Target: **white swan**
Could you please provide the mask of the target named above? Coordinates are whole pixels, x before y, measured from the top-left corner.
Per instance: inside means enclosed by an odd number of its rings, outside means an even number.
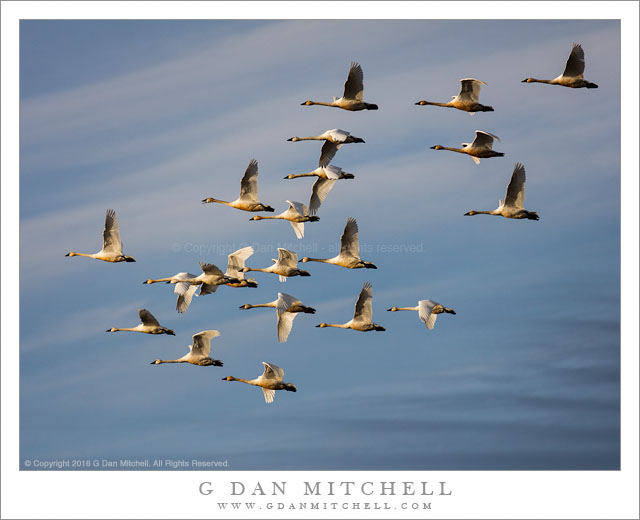
[[[245,261],[254,253],[254,249],[250,246],[247,246],[236,251],[228,255],[228,266],[225,275],[231,278],[239,279],[239,282],[229,282],[225,285],[232,287],[247,287],[258,288],[258,282],[252,278],[245,279],[244,274],[241,270],[245,267]]]
[[[598,88],[597,84],[585,80],[583,76],[585,65],[584,52],[580,44],[574,43],[569,57],[566,63],[564,72],[559,76],[551,80],[547,80],[535,79],[530,77],[521,81],[527,83],[537,82],[563,86],[573,88]]]
[[[240,196],[235,201],[229,202],[209,197],[203,200],[202,203],[220,203],[238,209],[251,212],[260,211],[273,212],[275,209],[270,206],[260,203],[258,197],[258,187],[257,183],[258,175],[258,162],[253,158],[249,164],[241,181],[241,187]]]
[[[157,320],[152,314],[151,312],[145,309],[138,309],[139,316],[142,322],[133,328],[118,328],[112,327],[105,332],[128,331],[132,331],[150,334],[165,334],[175,336],[175,332],[172,330],[161,326]]]
[[[173,360],[165,360],[157,359],[150,364],[175,363],[188,363],[199,366],[223,366],[222,361],[214,359],[210,357],[211,349],[211,339],[221,335],[218,330],[207,330],[198,333],[192,336],[193,341],[193,345],[189,345],[189,353],[179,359]]]
[[[278,259],[272,259],[274,264],[266,268],[252,268],[246,267],[242,269],[242,272],[256,271],[270,273],[278,274],[280,282],[286,282],[288,276],[310,276],[309,272],[297,268],[298,257],[296,253],[282,248],[278,248]]]
[[[272,363],[262,362],[264,366],[264,372],[258,378],[250,380],[229,376],[222,379],[228,381],[237,381],[252,385],[261,387],[263,391],[266,404],[273,402],[276,390],[284,390],[294,392],[298,391],[294,384],[283,382],[284,374],[284,370]]]
[[[301,301],[294,297],[285,293],[278,293],[278,299],[264,304],[247,304],[240,306],[240,309],[249,309],[262,307],[275,308],[277,316],[277,330],[279,342],[286,342],[292,328],[293,321],[299,312],[306,313],[315,314],[316,310],[311,307],[305,306]]]
[[[341,167],[334,166],[330,164],[324,167],[320,166],[311,172],[299,174],[291,174],[283,178],[290,179],[304,177],[309,177],[313,176],[317,178],[312,188],[312,192],[309,203],[309,215],[315,215],[328,194],[334,186],[336,180],[343,179],[353,179],[355,175],[343,171]]]
[[[434,327],[436,320],[438,314],[444,313],[457,314],[452,308],[445,307],[438,303],[430,300],[420,300],[417,307],[393,307],[386,310],[391,312],[402,311],[418,311],[420,320],[424,323],[427,329],[432,330]]]
[[[360,257],[359,251],[358,228],[356,219],[349,217],[341,238],[341,249],[339,254],[335,257],[327,259],[321,259],[306,257],[302,258],[301,262],[318,262],[332,264],[351,269],[363,268],[378,269],[372,262],[364,261]]]
[[[340,108],[346,110],[352,111],[371,110],[378,110],[377,104],[368,103],[363,101],[363,93],[364,89],[363,82],[363,72],[361,66],[355,62],[351,62],[348,77],[344,85],[344,92],[341,98],[334,97],[332,102],[317,102],[309,100],[305,101],[301,105],[311,106],[312,105],[320,105]]]
[[[481,85],[486,85],[485,82],[472,78],[460,79],[461,87],[459,94],[450,101],[446,103],[429,102],[424,100],[414,103],[417,105],[430,105],[444,107],[449,107],[468,112],[471,116],[478,112],[483,112],[494,111],[493,106],[486,106],[479,103],[479,96]]]
[[[291,201],[285,201],[289,204],[289,208],[281,214],[273,216],[255,216],[248,220],[281,219],[289,221],[298,239],[302,239],[304,236],[304,222],[315,222],[319,220],[319,217],[315,216],[310,216],[307,206],[299,202]]]
[[[538,212],[528,211],[523,208],[525,187],[526,175],[524,165],[520,163],[516,163],[506,192],[505,199],[499,201],[499,205],[497,209],[490,211],[470,211],[464,214],[467,216],[481,214],[498,215],[506,218],[519,219],[539,220]]]
[[[106,214],[105,227],[103,233],[103,245],[100,252],[93,254],[87,254],[74,252],[70,252],[65,255],[70,257],[77,256],[82,256],[110,262],[136,262],[133,257],[124,255],[122,251],[122,243],[120,238],[118,221],[114,209],[108,209]]]
[[[319,166],[325,167],[331,162],[337,151],[343,144],[354,143],[364,143],[365,141],[361,138],[353,136],[347,131],[335,128],[337,129],[328,130],[321,134],[316,136],[301,137],[295,136],[286,140],[294,142],[306,140],[321,140],[325,141],[322,147],[319,162]]]
[[[183,313],[187,310],[198,287],[200,288],[199,295],[205,295],[216,292],[219,285],[236,284],[242,284],[242,280],[235,277],[226,276],[216,265],[199,262],[203,272],[199,276],[186,272],[182,272],[170,277],[155,279],[147,279],[142,284],[150,284],[163,282],[175,285],[174,293],[178,294],[176,308],[179,313]]]
[[[440,150],[448,150],[469,155],[476,164],[480,164],[480,158],[502,157],[505,154],[501,152],[496,152],[492,150],[493,143],[494,139],[501,140],[496,136],[485,131],[476,130],[474,141],[471,143],[462,143],[463,148],[458,148],[446,147],[439,145],[432,146],[431,149]]]
[[[370,283],[366,282],[363,287],[355,306],[354,317],[348,322],[344,324],[335,324],[321,323],[315,326],[320,328],[329,327],[333,327],[346,329],[350,329],[358,331],[385,331],[385,328],[372,322],[372,287]]]

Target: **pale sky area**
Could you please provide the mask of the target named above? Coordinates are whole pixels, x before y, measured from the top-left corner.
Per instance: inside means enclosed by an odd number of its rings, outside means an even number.
[[[227,461],[231,470],[612,470],[620,468],[620,72],[620,22],[615,20],[379,21],[30,21],[20,24],[20,460],[29,459],[195,458]],[[258,289],[221,287],[215,294],[195,298],[186,314],[177,314],[172,286],[141,282],[186,271],[198,274],[200,260],[226,268],[227,253],[249,244],[257,250],[246,265],[266,268],[282,246],[312,257],[332,257],[348,216],[358,219],[362,257],[379,268],[354,270],[313,263],[299,265],[312,274],[280,283],[274,274],[253,273]],[[314,135],[333,128],[342,128],[367,141],[340,148],[332,163],[354,173],[355,179],[338,181],[299,241],[286,221],[250,222],[251,213],[200,201],[206,197],[234,200],[249,160],[259,161],[259,199],[282,213],[288,199],[308,204],[312,179],[283,180],[283,176],[316,169],[320,142],[287,143],[288,137]],[[538,222],[489,216],[462,216],[469,210],[495,210],[517,161],[527,169],[525,208],[540,213]],[[364,100],[379,105],[379,111],[349,112],[321,106],[299,106],[305,99],[328,101],[341,94],[351,60],[361,63],[364,73]],[[64,256],[68,251],[98,252],[107,208],[116,209],[125,252],[138,262],[114,264]],[[316,315],[298,315],[287,343],[278,343],[274,309],[239,310],[239,305],[275,301],[280,290],[317,309]],[[562,73],[573,42],[582,43],[586,60],[585,78],[600,86],[589,90],[520,82],[528,76],[550,79]],[[262,373],[262,360],[281,366],[298,392],[279,392],[268,406],[258,388],[220,380],[227,375],[251,379]],[[319,322],[342,323],[351,319],[358,293],[366,280],[373,284],[373,319],[386,333],[314,328]],[[480,101],[496,111],[471,115],[454,109],[413,105],[421,99],[445,102],[458,93],[461,77],[483,80]],[[149,365],[155,358],[174,359],[185,354],[195,332],[217,328],[212,354],[225,366]],[[493,148],[506,154],[477,164],[464,155],[429,149],[434,145],[456,146],[472,140],[476,129],[500,136]],[[391,306],[412,306],[428,298],[455,309],[457,315],[440,315],[434,330],[428,332],[415,312],[386,313]],[[135,327],[142,306],[177,336],[104,332],[110,327]]]

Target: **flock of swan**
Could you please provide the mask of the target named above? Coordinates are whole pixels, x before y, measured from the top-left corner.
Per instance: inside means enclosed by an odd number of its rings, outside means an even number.
[[[277,274],[281,283],[294,276],[311,277],[309,272],[298,268],[298,254],[283,248],[278,248],[278,256],[268,268],[249,267],[244,264],[255,253],[250,245],[229,254],[226,273],[214,264],[200,262],[201,274],[196,275],[186,272],[158,279],[147,279],[143,284],[165,283],[175,285],[174,293],[178,295],[176,309],[180,314],[187,311],[196,292],[201,296],[213,293],[222,285],[237,288],[258,288],[258,281],[244,277],[250,271]],[[286,200],[289,206],[283,213],[271,216],[254,216],[249,220],[279,219],[289,221],[298,239],[304,238],[304,223],[320,221],[316,213],[337,180],[354,179],[354,175],[330,163],[339,149],[345,144],[366,142],[342,129],[332,129],[316,136],[292,137],[287,141],[319,140],[323,141],[317,168],[311,172],[287,175],[285,179],[316,177],[308,206],[299,202]],[[516,162],[504,199],[494,211],[468,211],[465,216],[481,214],[496,215],[512,219],[540,220],[538,214],[523,208],[526,176],[524,165]],[[341,246],[339,255],[326,259],[303,257],[300,262],[319,262],[351,269],[378,269],[373,263],[360,258],[357,220],[350,216],[340,238]],[[358,63],[352,62],[344,88],[343,96],[330,102],[304,101],[303,106],[319,105],[339,108],[347,111],[378,110],[378,105],[363,101],[363,71]],[[258,195],[258,162],[252,158],[242,178],[239,198],[230,202],[209,197],[201,203],[217,203],[248,212],[276,212],[272,206],[260,202]],[[276,309],[277,338],[281,342],[286,342],[292,329],[294,319],[299,313],[316,314],[316,309],[305,305],[293,296],[280,292],[276,301],[260,304],[244,304],[240,309],[267,307]],[[94,254],[70,252],[65,256],[83,256],[109,262],[135,262],[134,258],[123,253],[117,217],[114,210],[107,209],[102,249]],[[352,320],[342,324],[319,323],[318,328],[332,327],[362,331],[386,331],[385,327],[373,322],[373,287],[366,281],[357,299]],[[173,360],[157,359],[150,364],[187,363],[199,366],[223,366],[222,361],[211,358],[211,340],[221,335],[218,330],[204,330],[193,335],[188,354]],[[414,104],[421,106],[429,105],[452,108],[470,113],[495,111],[493,107],[480,104],[479,97],[482,81],[472,78],[461,79],[460,93],[447,103],[420,101]],[[575,88],[597,88],[596,84],[584,80],[584,52],[580,44],[574,44],[563,74],[551,80],[525,79],[526,84],[536,82]],[[284,370],[275,364],[263,362],[264,370],[260,376],[250,380],[228,376],[224,381],[238,381],[262,388],[266,403],[272,403],[277,389],[296,392],[295,384],[283,382]],[[500,139],[489,132],[477,130],[473,141],[456,148],[437,145],[430,148],[468,154],[478,165],[481,159],[505,156],[492,149],[494,140]],[[434,301],[424,299],[414,307],[390,307],[388,311],[417,311],[419,318],[429,331],[434,328],[438,314],[457,314],[454,310]],[[174,331],[162,326],[149,310],[138,309],[141,324],[128,328],[109,328],[106,332],[129,331],[157,335],[175,335]]]

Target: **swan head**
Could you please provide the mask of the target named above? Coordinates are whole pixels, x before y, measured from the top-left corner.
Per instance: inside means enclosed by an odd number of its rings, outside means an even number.
[[[239,272],[248,272],[249,270],[249,268],[245,267],[241,269],[240,268]]]
[[[309,257],[303,257],[300,261],[305,263],[309,261]]]
[[[243,310],[251,309],[252,307],[252,306],[248,304],[245,304],[241,306],[240,305],[239,309],[245,309]]]
[[[534,82],[534,79],[532,78],[527,78],[521,81],[521,82],[525,83],[529,83]]]
[[[161,360],[159,359],[157,359],[150,363],[150,364],[154,365],[155,364],[161,364]]]
[[[214,199],[209,197],[210,198],[206,198],[201,201],[201,203],[210,203],[214,202]]]
[[[300,140],[299,137],[296,136],[292,137],[286,140],[289,141],[295,142]]]
[[[315,326],[318,328],[323,328],[327,327],[327,324],[325,323],[321,323]]]
[[[235,381],[236,379],[232,376],[228,376],[221,379],[224,381]]]
[[[389,311],[394,312],[398,311],[398,308],[397,307],[393,307],[386,310]]]
[[[440,145],[436,145],[429,148],[436,150],[440,150],[444,148]]]
[[[472,210],[464,214],[464,216],[471,216],[477,214],[477,212]]]
[[[255,221],[260,220],[264,217],[258,216],[257,215],[252,217],[248,220],[252,221],[255,220]]]
[[[144,284],[151,284],[154,282],[150,279],[147,280],[141,283]]]
[[[71,256],[76,256],[76,253],[74,252],[70,252],[68,253],[64,256],[73,257]]]
[[[413,104],[423,106],[428,104],[427,101],[423,100],[420,101]]]
[[[314,104],[313,101],[309,100],[306,101],[302,103],[301,102],[301,106],[310,106]]]
[[[297,392],[297,388],[293,384],[289,383],[284,383],[283,387],[285,391]]]
[[[118,330],[115,328],[109,328],[111,329],[107,329],[106,332],[115,332]]]
[[[290,174],[286,176],[285,175],[284,179],[291,179],[295,178],[294,174]]]

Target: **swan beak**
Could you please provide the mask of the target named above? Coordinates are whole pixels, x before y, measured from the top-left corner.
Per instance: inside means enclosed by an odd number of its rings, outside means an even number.
[[[429,148],[431,149],[436,149],[436,146],[432,146],[432,147]]]
[[[293,141],[293,138],[289,138],[289,139],[286,140],[288,141]]]

